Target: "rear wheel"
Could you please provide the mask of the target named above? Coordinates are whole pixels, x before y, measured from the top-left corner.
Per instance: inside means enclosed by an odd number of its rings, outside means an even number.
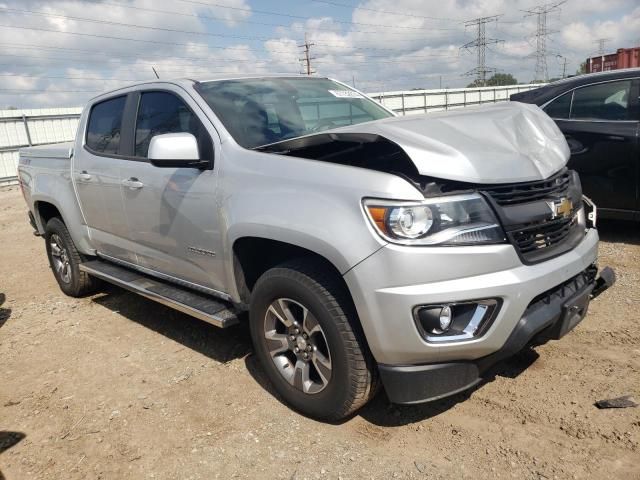
[[[99,284],[99,281],[84,272],[80,271],[79,266],[84,260],[83,255],[78,251],[73,242],[66,226],[59,218],[55,217],[47,222],[44,235],[49,262],[55,277],[62,291],[66,294],[73,297],[79,297],[95,291]]]
[[[312,417],[329,420],[340,420],[364,405],[375,392],[376,369],[358,325],[354,308],[339,277],[320,263],[301,260],[287,263],[270,270],[261,276],[253,289],[250,312],[251,333],[256,353],[271,381],[280,395],[296,409]]]

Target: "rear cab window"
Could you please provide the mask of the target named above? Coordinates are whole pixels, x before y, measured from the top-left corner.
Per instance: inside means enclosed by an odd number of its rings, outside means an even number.
[[[125,95],[97,103],[92,106],[89,116],[85,142],[87,148],[94,152],[102,154],[120,154],[120,148],[121,132],[123,116],[126,100],[126,95]]]

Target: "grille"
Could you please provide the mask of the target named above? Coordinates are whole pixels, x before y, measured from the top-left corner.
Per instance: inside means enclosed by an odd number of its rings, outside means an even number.
[[[493,198],[497,208],[504,213],[503,220],[510,219],[504,225],[508,238],[526,261],[533,263],[545,260],[573,248],[580,238],[580,227],[575,215],[580,203],[581,195],[579,183],[571,171],[564,169],[548,179],[538,181],[505,185],[495,185],[482,188],[484,192]],[[550,208],[548,218],[532,215],[529,204],[553,202],[565,197],[570,198],[575,207],[568,217],[554,218]],[[540,212],[539,207],[532,210]],[[543,204],[543,211],[548,207]]]
[[[536,225],[524,227],[512,232],[512,236],[515,244],[523,255],[533,252],[537,250],[555,246],[563,242],[570,233],[572,228],[576,223],[575,218],[570,218],[547,222]]]
[[[539,200],[564,194],[568,188],[571,180],[570,171],[564,170],[548,179],[538,181],[485,188],[482,189],[491,196],[500,206],[513,205]]]

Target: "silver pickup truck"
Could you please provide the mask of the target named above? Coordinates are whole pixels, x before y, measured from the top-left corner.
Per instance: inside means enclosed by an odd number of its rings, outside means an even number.
[[[590,301],[616,281],[611,269],[596,270],[598,234],[595,228],[595,208],[582,194],[579,176],[565,167],[570,152],[561,132],[539,107],[511,102],[448,112],[400,117],[345,84],[326,78],[282,77],[247,77],[208,81],[154,81],[112,91],[92,99],[83,111],[74,143],[22,149],[18,175],[36,235],[43,235],[52,271],[63,292],[71,296],[89,295],[104,280],[223,328],[248,319],[256,355],[280,396],[306,415],[331,420],[344,418],[366,403],[382,385],[392,403],[409,404],[439,399],[477,385],[492,365],[529,345],[560,338],[583,319]]]

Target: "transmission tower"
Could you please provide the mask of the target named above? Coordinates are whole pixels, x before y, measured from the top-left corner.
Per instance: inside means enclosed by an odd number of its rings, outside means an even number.
[[[552,12],[560,10],[560,6],[568,0],[561,0],[563,1],[546,3],[525,11],[525,17],[536,15],[537,19],[537,27],[535,35],[536,41],[536,50],[535,55],[536,59],[535,76],[535,80],[544,82],[548,81],[547,54],[546,40],[549,35],[556,32],[547,29],[547,15]]]
[[[465,75],[474,75],[476,78],[476,83],[480,86],[486,86],[487,73],[495,72],[497,69],[486,66],[486,51],[487,45],[500,43],[504,40],[489,38],[486,37],[486,24],[497,20],[502,15],[495,15],[493,16],[481,17],[469,20],[465,22],[465,28],[472,26],[477,27],[477,32],[476,39],[467,43],[460,47],[467,50],[476,49],[477,59],[477,66],[473,69],[465,73]]]
[[[598,55],[603,56],[605,55],[606,48],[606,42],[607,42],[612,39],[610,38],[600,38],[594,41],[599,46],[597,51]]]
[[[309,43],[307,39],[307,35],[305,32],[305,40],[303,44],[297,46],[303,50],[304,57],[298,59],[303,63],[303,69],[302,74],[311,75],[317,72],[313,69],[311,65],[311,61],[317,57],[310,57],[310,51],[311,47],[315,45],[314,43]]]

